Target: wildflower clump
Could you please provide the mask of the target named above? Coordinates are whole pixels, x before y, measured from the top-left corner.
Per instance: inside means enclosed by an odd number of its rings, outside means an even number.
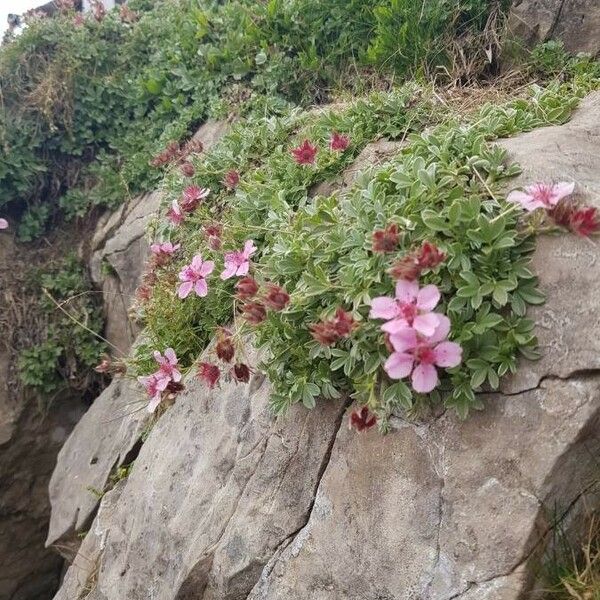
[[[186,364],[209,389],[224,381],[247,382],[254,368],[266,372],[273,386],[272,407],[277,413],[298,402],[312,409],[317,401],[348,395],[358,403],[348,422],[356,430],[365,431],[377,424],[384,431],[392,413],[440,401],[463,417],[481,405],[477,391],[498,389],[501,376],[516,371],[518,357],[537,358],[534,323],[526,317],[527,306],[545,301],[530,266],[536,236],[549,225],[566,228],[580,235],[590,235],[599,228],[596,210],[572,201],[572,183],[538,183],[521,192],[503,193],[508,179],[519,171],[502,150],[486,142],[518,123],[544,122],[548,107],[561,102],[560,92],[547,93],[531,104],[517,103],[508,110],[485,111],[469,126],[456,119],[408,137],[399,156],[364,176],[345,192],[310,198],[307,190],[337,169],[342,169],[365,142],[356,123],[339,121],[329,131],[330,115],[295,132],[297,143],[279,143],[272,157],[242,174],[239,161],[205,171],[199,162],[192,180],[180,174],[162,232],[175,250],[160,268],[159,281],[145,307],[150,343],[142,352],[171,343]],[[146,384],[153,402],[165,384],[163,378],[152,372]],[[248,342],[260,348],[261,362],[253,365],[244,358]],[[419,121],[406,107],[405,123]]]

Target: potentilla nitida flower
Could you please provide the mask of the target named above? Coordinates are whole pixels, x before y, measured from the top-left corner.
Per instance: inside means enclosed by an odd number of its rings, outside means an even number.
[[[291,152],[297,164],[301,165],[305,165],[314,164],[318,148],[312,145],[309,140],[304,140],[301,145],[291,150]]]
[[[162,152],[161,152],[150,161],[150,165],[154,167],[160,167],[165,165],[176,160],[180,157],[181,153],[181,149],[179,143],[175,141],[171,141]]]
[[[401,379],[410,375],[413,388],[417,393],[429,393],[438,385],[439,381],[436,367],[451,368],[459,365],[462,358],[462,349],[460,345],[446,340],[450,329],[450,320],[444,315],[438,315],[439,322],[432,336],[422,336],[415,330],[411,328],[405,328],[390,336],[390,341],[394,350],[384,365],[385,370],[391,379]]]
[[[98,373],[109,373],[111,369],[112,365],[112,361],[107,354],[102,355],[100,363],[94,367],[94,371]]]
[[[375,425],[377,421],[377,417],[369,411],[368,406],[364,406],[359,409],[356,409],[351,412],[349,419],[350,428],[353,428],[360,432],[366,431]]]
[[[400,280],[396,283],[395,298],[385,297],[373,298],[371,305],[370,318],[383,319],[387,321],[381,328],[386,333],[394,334],[405,328],[412,328],[424,335],[432,335],[438,326],[441,315],[431,312],[439,302],[441,295],[436,285],[428,285],[420,289],[417,281]]]
[[[574,211],[569,220],[569,227],[572,232],[583,237],[587,237],[600,231],[600,220],[597,209],[594,207],[582,207]]]
[[[0,230],[3,230],[8,228],[9,226],[9,224],[7,220],[3,218],[0,218]]]
[[[572,182],[561,182],[553,184],[543,183],[538,183],[525,187],[524,191],[515,190],[510,192],[506,198],[508,202],[519,204],[528,212],[532,211],[538,208],[550,209],[557,205],[560,200],[569,196],[573,193],[575,184]]]
[[[215,266],[213,261],[204,261],[200,255],[195,255],[190,264],[185,266],[179,273],[179,279],[182,282],[178,289],[178,296],[182,299],[186,298],[193,289],[198,297],[205,297],[208,292],[206,277],[211,274]]]
[[[220,329],[218,333],[215,349],[217,357],[225,362],[231,362],[235,354],[235,349],[232,338],[229,332],[224,329]]]
[[[238,171],[234,170],[229,170],[225,175],[223,179],[223,185],[229,190],[233,190],[238,186],[240,179],[240,175]]]
[[[340,307],[336,311],[334,318],[309,325],[310,332],[313,338],[322,345],[329,346],[333,345],[343,337],[348,337],[351,333],[358,325],[351,315]]]
[[[329,146],[332,151],[336,151],[341,152],[345,151],[348,147],[350,142],[349,137],[346,135],[340,134],[334,131],[331,136]]]
[[[78,13],[73,17],[72,22],[75,27],[82,27],[85,22],[85,17],[80,13]]]
[[[179,244],[174,244],[170,242],[164,242],[162,243],[155,243],[151,244],[150,248],[153,255],[155,264],[158,266],[163,266],[169,263],[175,253],[180,249],[181,245]]]
[[[260,302],[246,302],[242,307],[242,312],[244,317],[250,324],[257,325],[265,321],[267,314],[265,306]]]
[[[204,146],[201,140],[192,138],[186,142],[181,152],[182,156],[186,157],[192,154],[199,154],[204,151]]]
[[[421,273],[421,267],[419,266],[418,259],[413,252],[396,261],[388,271],[391,277],[396,280],[407,280],[412,281],[418,279]]]
[[[243,300],[252,298],[256,295],[259,289],[258,283],[251,277],[247,276],[239,279],[235,286],[236,290],[236,297]]]
[[[418,251],[416,259],[418,266],[422,269],[431,269],[436,267],[445,261],[446,257],[446,254],[433,244],[427,241],[426,240]]]
[[[146,285],[142,285],[137,288],[135,293],[137,300],[143,303],[149,301],[152,296],[152,290],[150,286]]]
[[[180,381],[182,377],[181,373],[177,368],[178,360],[174,351],[172,348],[167,348],[164,353],[164,355],[157,351],[153,351],[153,356],[159,366],[159,370],[154,374],[158,377],[166,378],[171,381],[178,382]]]
[[[202,188],[196,185],[192,185],[186,187],[183,191],[182,198],[180,202],[180,206],[183,211],[189,213],[193,212],[197,208],[201,201],[209,195],[210,190],[206,188]]]
[[[399,243],[399,232],[397,224],[389,224],[382,230],[377,230],[373,232],[372,239],[372,247],[374,252],[388,253],[396,251]]]
[[[233,379],[239,382],[246,383],[250,380],[251,370],[246,364],[242,363],[236,363],[230,372]]]
[[[177,226],[181,225],[184,220],[184,214],[176,199],[174,199],[171,206],[166,213],[166,217],[172,225]]]
[[[169,379],[159,377],[155,374],[144,377],[138,377],[138,381],[143,385],[147,393],[150,397],[150,401],[147,407],[148,412],[153,413],[158,406],[162,398],[162,393],[167,387],[169,383]]]
[[[200,362],[198,365],[198,369],[197,374],[198,378],[212,389],[218,382],[220,377],[220,370],[217,365],[206,362]]]
[[[290,298],[289,294],[280,286],[271,283],[267,285],[267,292],[263,298],[264,304],[269,308],[276,311],[280,311],[284,309],[289,302]]]
[[[225,268],[220,276],[222,280],[225,280],[235,276],[244,276],[248,274],[251,256],[255,253],[257,249],[252,240],[247,240],[242,251],[227,252],[224,258]]]
[[[195,173],[195,169],[192,163],[186,161],[181,164],[180,169],[180,171],[184,177],[193,177]]]
[[[204,228],[204,233],[206,237],[208,246],[213,250],[219,250],[222,245],[221,237],[222,231],[222,227],[217,224],[212,224]]]

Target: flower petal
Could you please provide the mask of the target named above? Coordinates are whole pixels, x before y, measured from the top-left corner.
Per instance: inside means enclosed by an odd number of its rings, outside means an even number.
[[[226,262],[224,271],[220,274],[220,279],[224,280],[228,279],[234,276],[236,271],[236,266],[234,263],[230,262],[228,263]]]
[[[205,277],[212,273],[216,264],[212,261],[205,261],[202,265],[199,271],[200,276]]]
[[[396,352],[403,352],[414,349],[417,345],[418,341],[417,334],[414,329],[407,327],[390,336],[390,343]]]
[[[527,210],[532,210],[531,205],[532,200],[533,202],[533,197],[529,194],[525,192],[517,190],[514,190],[509,193],[506,198],[507,202],[515,203],[520,205]]]
[[[392,320],[388,321],[382,325],[380,329],[385,332],[391,334],[397,334],[405,329],[409,328],[408,322],[402,318],[397,318]]]
[[[384,368],[389,377],[393,379],[401,379],[409,375],[412,371],[414,360],[411,354],[396,352],[389,356],[384,365]]]
[[[0,229],[7,229],[9,226],[9,224],[7,220],[3,218],[0,218]]]
[[[377,297],[372,300],[371,305],[370,318],[386,319],[387,320],[392,319],[398,316],[398,305],[395,299],[388,297]]]
[[[177,369],[173,369],[172,372],[171,377],[174,382],[178,382],[181,381],[182,377],[182,376],[181,372]]]
[[[395,292],[396,298],[402,302],[413,302],[416,298],[419,290],[419,286],[417,281],[402,280],[397,280]]]
[[[439,289],[435,285],[431,284],[424,287],[418,292],[416,305],[419,310],[429,312],[435,308],[439,301],[441,296]]]
[[[552,190],[553,194],[552,204],[555,204],[562,199],[572,194],[574,190],[575,186],[575,182],[559,182],[554,185]]]
[[[253,240],[247,240],[244,245],[244,247],[243,254],[245,258],[249,258],[250,257],[256,252],[257,248],[254,244]]]
[[[194,288],[195,293],[200,297],[204,297],[207,295],[208,291],[208,287],[205,279],[200,279],[195,283]]]
[[[178,298],[183,299],[187,297],[191,291],[193,287],[193,282],[189,281],[186,281],[179,286],[178,291]]]
[[[435,332],[439,324],[439,319],[440,315],[436,313],[427,313],[416,316],[413,321],[413,328],[418,332],[427,337],[432,336]]]
[[[419,363],[415,368],[411,378],[413,389],[419,393],[429,393],[436,387],[439,381],[436,368],[430,364]]]
[[[150,413],[154,413],[161,401],[161,396],[160,394],[156,394],[150,401],[147,406],[147,411]]]
[[[248,274],[250,264],[249,261],[245,260],[237,269],[235,273],[238,276],[244,276]]]
[[[164,353],[165,358],[168,360],[171,365],[176,365],[178,361],[175,352],[172,348],[167,348]]]
[[[191,262],[191,266],[194,270],[199,272],[201,269],[203,265],[203,260],[201,255],[195,255],[192,260]]]
[[[447,316],[437,313],[435,313],[438,319],[438,324],[433,334],[428,337],[428,342],[434,343],[439,342],[445,340],[449,333],[450,329],[450,321]]]
[[[435,360],[435,364],[444,368],[451,368],[460,364],[462,356],[462,348],[458,343],[446,341],[440,343],[433,349]]]

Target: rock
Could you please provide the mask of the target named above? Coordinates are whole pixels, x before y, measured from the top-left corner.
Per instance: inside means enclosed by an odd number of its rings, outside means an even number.
[[[431,424],[417,424],[396,420],[392,433],[383,438],[375,430],[362,435],[343,429],[338,434],[330,460],[320,485],[309,521],[288,546],[270,562],[247,600],[325,600],[343,598],[350,600],[449,600],[515,571],[542,543],[550,527],[546,511],[557,506],[562,511],[583,509],[577,500],[581,491],[594,479],[594,455],[600,448],[595,432],[600,418],[600,379],[564,381],[547,381],[539,389],[512,396],[491,395],[485,398],[486,410],[460,423],[450,412]],[[501,598],[516,600],[528,588],[514,587],[514,578]]]
[[[91,529],[96,540],[93,544],[86,539],[75,562],[82,562],[84,554],[99,556],[98,547],[101,537],[104,545],[93,591],[87,598],[142,600],[148,597],[166,599],[203,598],[220,599],[245,597],[274,551],[305,524],[324,467],[343,412],[342,402],[331,402],[315,412],[296,407],[283,419],[273,421],[268,404],[270,386],[260,375],[247,385],[224,384],[220,390],[206,391],[197,380],[188,381],[187,388],[157,423],[142,448],[110,519],[101,526],[102,535],[98,537],[96,520]],[[78,597],[70,587],[70,596],[61,591],[57,598]],[[74,573],[67,578],[72,586]]]
[[[524,40],[527,45],[531,47],[537,43],[555,39],[563,41],[567,51],[571,53],[586,52],[596,56],[600,54],[600,38],[597,33],[600,29],[600,4],[595,0],[515,0],[510,11],[508,23],[509,32],[515,36]]]
[[[72,558],[73,549],[77,548],[77,534],[89,527],[96,510],[100,495],[105,489],[114,470],[134,459],[139,438],[149,416],[145,409],[146,401],[141,387],[135,380],[123,379],[114,379],[81,418],[72,434],[66,441],[58,454],[56,467],[49,484],[49,493],[52,511],[46,545],[53,545],[68,558]]]
[[[128,352],[140,331],[139,326],[129,318],[129,309],[134,299],[135,291],[140,283],[146,260],[149,254],[149,243],[145,235],[148,224],[153,217],[158,214],[162,200],[162,192],[154,191],[134,198],[100,220],[91,244],[92,254],[90,261],[90,271],[93,282],[102,289],[106,321],[105,336],[124,356]],[[210,149],[226,133],[230,126],[227,121],[206,121],[192,138],[202,140],[205,150]]]
[[[3,328],[0,338],[0,600],[24,600],[49,598],[58,587],[63,560],[52,551],[44,548],[44,540],[50,512],[47,487],[60,447],[84,410],[82,402],[63,393],[50,407],[40,405],[33,396],[22,392],[16,369],[17,355],[14,344],[19,336]],[[28,305],[22,302],[20,275],[25,272],[23,264],[36,259],[24,248],[15,246],[10,235],[2,234],[0,238],[0,314],[4,320],[3,326],[12,327],[29,318]]]
[[[571,235],[539,237],[533,263],[533,270],[539,276],[541,289],[547,294],[548,300],[544,305],[530,309],[529,314],[535,322],[543,358],[536,362],[523,361],[515,377],[503,382],[503,390],[512,393],[536,387],[543,377],[554,376],[565,378],[575,373],[600,368],[600,304],[600,255],[596,246],[588,240]],[[594,92],[583,101],[571,121],[564,125],[542,128],[498,143],[509,152],[510,160],[519,163],[524,172],[510,183],[511,189],[538,181],[575,181],[577,195],[586,203],[600,208],[600,197],[597,193],[600,182],[600,92]]]

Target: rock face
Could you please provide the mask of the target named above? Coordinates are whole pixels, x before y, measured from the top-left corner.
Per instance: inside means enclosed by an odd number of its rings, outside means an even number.
[[[56,599],[127,600],[339,600],[515,600],[535,597],[535,567],[558,521],[567,530],[575,529],[587,502],[599,502],[596,457],[600,451],[600,345],[600,263],[595,247],[571,234],[540,239],[534,260],[548,302],[533,312],[545,358],[535,363],[522,363],[520,372],[497,394],[482,394],[485,410],[460,423],[450,411],[420,423],[394,417],[390,434],[382,438],[375,430],[359,435],[345,427],[348,408],[340,403],[323,403],[311,413],[298,406],[284,418],[273,422],[267,410],[269,384],[257,377],[247,386],[226,385],[210,393],[193,382],[153,427],[136,460],[131,475],[106,495]],[[547,128],[500,142],[525,169],[515,186],[537,180],[574,179],[587,203],[599,202],[590,191],[600,186],[600,97],[598,93],[588,97],[568,125]],[[109,469],[131,446],[140,425],[108,432],[88,449],[91,432],[99,417],[89,413],[70,438],[60,456],[51,496],[54,514],[49,541],[94,515],[94,505],[69,491],[69,481],[104,486]],[[98,415],[112,414],[133,401],[130,391],[117,400],[108,393],[95,401]],[[104,453],[99,473],[87,467],[90,457]]]
[[[58,586],[62,563],[60,557],[50,550],[43,548],[50,508],[47,492],[47,483],[54,467],[56,454],[84,410],[83,404],[75,399],[62,396],[47,413],[34,399],[23,394],[19,388],[10,336],[2,334],[0,342],[0,600],[24,600],[49,598]],[[19,265],[23,252],[15,247],[9,233],[0,236],[0,310],[2,326],[10,326],[28,316],[20,310],[28,311],[12,297],[19,282],[11,280],[9,271]]]
[[[105,337],[124,354],[128,352],[140,331],[139,326],[129,318],[128,312],[141,279],[145,263],[149,253],[149,244],[145,236],[147,226],[151,219],[158,214],[162,196],[159,190],[131,199],[114,212],[106,215],[99,223],[91,244],[92,255],[90,261],[90,270],[93,282],[102,290],[106,321]],[[205,151],[214,145],[229,130],[229,124],[225,121],[208,121],[194,134],[193,139],[202,141]]]
[[[519,38],[523,39],[528,46],[553,39],[557,39],[564,42],[566,50],[572,53],[587,52],[595,56],[600,55],[600,38],[598,34],[600,27],[600,4],[595,0],[515,0],[511,8],[508,25],[509,31]]]

